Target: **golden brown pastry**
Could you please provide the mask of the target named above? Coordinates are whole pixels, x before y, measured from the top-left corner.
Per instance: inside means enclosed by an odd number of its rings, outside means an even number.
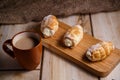
[[[83,28],[79,25],[75,25],[75,26],[69,29],[68,30],[65,34],[63,40],[63,42],[66,47],[70,47],[70,48],[74,47],[80,42],[83,37]]]
[[[110,54],[114,49],[114,44],[113,46],[112,42],[103,42],[105,41],[95,44],[97,45],[93,45],[87,50],[86,54],[86,57],[91,61],[99,61],[104,59],[110,55]]]
[[[49,15],[45,17],[44,18],[41,23],[41,31],[44,37],[47,38],[53,36],[58,29],[59,25],[57,18],[53,15]]]

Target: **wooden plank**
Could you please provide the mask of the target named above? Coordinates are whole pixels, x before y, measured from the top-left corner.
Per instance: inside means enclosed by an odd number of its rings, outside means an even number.
[[[64,18],[59,18],[59,20],[64,22],[65,23],[70,25],[71,26],[76,25],[74,24],[78,24],[82,25],[82,26],[84,30],[84,32],[89,33],[87,34],[91,34],[91,30],[90,19],[89,15],[85,15],[77,16],[73,15],[75,16],[72,16]]]
[[[112,41],[116,47],[120,49],[120,21],[119,23],[120,19],[120,11],[116,11],[116,12],[107,13],[103,13],[95,14],[91,16],[92,18],[93,32],[95,37],[100,39],[103,40]],[[120,80],[120,62],[119,64],[107,77],[99,79],[102,80]]]
[[[89,15],[83,15],[79,16],[77,23],[78,24],[82,25],[83,28],[85,33],[92,35],[92,30],[91,26],[90,17]]]
[[[0,30],[0,36],[1,34],[0,39],[0,70],[6,69],[4,70],[8,69],[6,70],[10,69],[14,70],[12,69],[22,69],[19,64],[18,64],[16,60],[13,59],[9,56],[3,51],[2,46],[3,42],[8,39],[11,39],[13,36],[14,35],[19,32],[28,30],[29,31],[35,31],[39,32],[39,28],[38,30],[39,26],[38,27],[39,23],[29,22],[31,23],[23,24],[9,25],[1,25]],[[39,69],[40,69],[40,65],[36,68]]]
[[[42,68],[43,66],[42,73],[42,80],[80,80],[78,79],[85,80],[89,80],[87,79],[92,80],[97,80],[99,79],[95,76],[85,71],[80,67],[69,61],[57,55],[45,48],[44,53],[43,65]],[[63,18],[59,19],[59,20],[64,22],[72,26],[72,25],[79,24],[79,16],[69,16],[71,17]],[[87,24],[88,28],[90,28],[89,16],[86,16],[85,14],[85,18],[82,20],[86,19],[84,20],[88,22],[85,23],[88,24],[88,26]],[[90,29],[88,29],[88,33],[89,31]],[[87,28],[85,25],[84,28],[85,26],[87,30]]]
[[[40,80],[39,77],[40,71],[38,70],[34,70],[32,71],[0,71],[0,80]]]
[[[80,20],[79,17],[80,16],[74,15],[69,17],[63,18],[59,18],[59,20],[65,23],[70,25],[71,26],[72,26],[76,24],[78,24],[78,20]],[[81,24],[81,23],[80,22],[80,24]]]

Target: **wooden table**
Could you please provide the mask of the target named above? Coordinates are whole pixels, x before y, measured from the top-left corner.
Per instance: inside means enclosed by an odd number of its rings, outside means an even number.
[[[17,62],[17,61],[8,56],[2,49],[2,45],[4,41],[10,38],[17,33],[21,31],[30,30],[39,32],[39,23],[29,22],[31,23],[24,24],[6,25],[0,25],[0,80],[120,80],[120,64],[118,64],[114,70],[106,77],[102,78],[103,77],[98,77],[86,71],[79,66],[65,59],[60,56],[56,55],[55,53],[50,51],[44,47],[43,55],[41,61],[40,65],[34,70],[30,71],[26,71],[22,68],[20,66]],[[64,18],[59,18],[59,20],[64,22],[71,26],[77,24],[81,24],[83,27],[85,32],[99,39],[108,41],[112,41],[116,46],[116,47],[120,49],[120,11],[115,11],[117,12],[101,13],[85,15],[75,15]]]

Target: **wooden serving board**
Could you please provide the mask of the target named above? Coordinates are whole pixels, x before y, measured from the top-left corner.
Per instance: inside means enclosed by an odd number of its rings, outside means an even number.
[[[74,48],[73,49],[67,48],[62,45],[63,44],[62,42],[62,38],[64,34],[66,31],[67,30],[71,27],[61,22],[58,23],[60,23],[59,26],[60,26],[58,31],[57,31],[53,37],[45,39],[46,38],[42,38],[42,42],[43,46],[44,46],[50,50],[56,53],[57,54],[58,54],[69,60],[74,62],[79,65],[83,68],[92,73],[98,76],[103,77],[107,76],[114,68],[119,62],[120,60],[120,50],[116,49],[114,50],[112,54],[102,61],[96,62],[90,62],[85,56],[86,51],[90,46],[99,42],[101,41],[97,39],[96,39],[89,35],[85,33],[84,32],[84,36],[80,43]]]

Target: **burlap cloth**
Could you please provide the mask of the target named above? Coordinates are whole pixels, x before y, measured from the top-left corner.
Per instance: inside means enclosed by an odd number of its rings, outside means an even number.
[[[45,16],[49,14],[52,14],[58,16],[68,16],[74,14],[80,14],[95,13],[103,11],[110,11],[119,10],[120,8],[120,0],[0,0],[0,23],[25,23],[31,21],[39,21]]]

